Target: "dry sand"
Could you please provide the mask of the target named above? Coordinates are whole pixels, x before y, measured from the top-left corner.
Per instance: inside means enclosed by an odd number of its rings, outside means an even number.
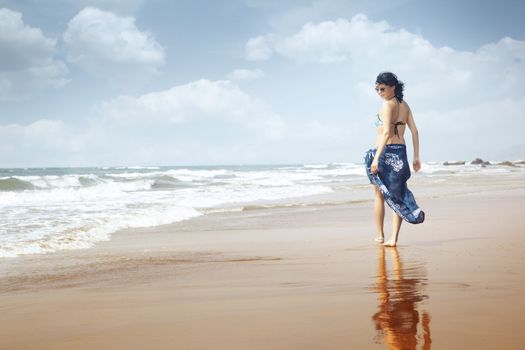
[[[265,209],[234,213],[217,213],[167,226],[122,232],[90,249],[5,259],[0,270],[0,349],[378,349],[387,347],[397,349],[525,349],[524,301],[525,289],[525,190],[499,190],[466,195],[419,200],[428,215],[423,225],[403,224],[398,248],[383,248],[374,243],[374,227],[371,202],[367,203],[286,209]]]

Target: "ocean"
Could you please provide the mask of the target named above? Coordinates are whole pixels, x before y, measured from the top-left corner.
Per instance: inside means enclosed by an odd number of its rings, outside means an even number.
[[[324,205],[368,201],[372,201],[371,190],[362,164],[348,163],[325,164],[225,166],[147,167],[30,168],[0,169],[0,258],[10,258],[25,254],[41,254],[67,249],[83,249],[91,247],[97,242],[110,239],[112,233],[125,229],[163,225],[223,211],[238,211],[302,205]],[[517,186],[521,186],[525,167],[521,161],[509,164],[493,164],[485,166],[471,164],[447,165],[442,162],[424,163],[420,172],[408,182],[417,198],[474,191],[485,181],[500,176],[517,177]]]

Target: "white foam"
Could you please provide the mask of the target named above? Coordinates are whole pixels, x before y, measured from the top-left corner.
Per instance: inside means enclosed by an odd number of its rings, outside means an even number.
[[[304,168],[321,169],[326,168],[329,166],[326,164],[306,164],[308,165],[304,165]]]
[[[102,169],[116,169],[121,170],[125,169],[138,170],[156,170],[160,169],[160,167],[152,166],[127,166],[123,167],[114,167],[116,168],[106,167]]]
[[[4,241],[0,247],[0,257],[15,257],[22,254],[33,254],[54,252],[60,250],[89,248],[96,242],[108,240],[113,232],[128,228],[148,227],[168,224],[198,216],[202,214],[192,208],[176,207],[170,207],[165,209],[153,208],[134,210],[127,213],[117,213],[111,216],[93,215],[84,218],[80,217],[65,224],[56,226],[50,224],[32,232],[21,239],[12,239],[8,241]]]
[[[21,169],[11,176],[34,185],[35,190],[0,191],[0,208],[2,215],[0,226],[0,256],[15,256],[19,254],[43,253],[65,249],[89,248],[96,242],[109,239],[111,233],[124,228],[152,226],[183,220],[205,213],[220,211],[231,211],[232,205],[237,208],[247,205],[315,195],[326,194],[343,189],[353,199],[363,195],[368,182],[363,164],[332,163],[291,166],[248,168],[233,167],[201,169],[145,168],[96,168],[93,172],[62,175],[53,174],[53,170],[41,169],[41,176],[32,168],[30,177]],[[446,166],[436,162],[422,163],[421,175],[431,183],[467,174],[483,176],[489,174],[524,173],[525,167],[510,167],[494,165],[483,167],[476,165]],[[155,181],[179,180],[182,186],[154,186]]]
[[[61,203],[68,203],[103,200],[120,198],[126,196],[126,193],[132,191],[141,191],[150,190],[155,180],[141,180],[132,182],[113,182],[103,183],[89,187],[78,188],[74,187],[64,188],[56,188],[48,190],[28,190],[20,192],[0,192],[0,206],[27,205],[35,205]]]
[[[233,203],[246,203],[262,200],[272,200],[331,192],[331,187],[307,184],[310,180],[320,181],[319,175],[298,172],[254,171],[237,171],[222,169],[204,170],[173,169],[165,171],[155,170],[143,173],[106,173],[103,178],[94,174],[76,175],[21,176],[35,185],[40,189],[14,192],[0,192],[0,206],[3,212],[4,221],[0,227],[0,256],[6,257],[27,254],[51,252],[63,249],[75,249],[91,247],[95,242],[109,239],[111,233],[124,228],[162,225],[200,215],[199,208],[216,208]],[[166,190],[152,190],[155,179],[160,176],[170,176],[176,178],[186,178],[187,182],[202,181],[198,186]],[[95,181],[86,187],[82,187],[81,176]]]

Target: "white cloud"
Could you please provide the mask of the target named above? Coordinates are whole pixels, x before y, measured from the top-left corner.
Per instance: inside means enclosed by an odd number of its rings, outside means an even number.
[[[450,159],[450,155],[457,154],[469,154],[473,157],[500,159],[504,157],[502,150],[506,150],[508,146],[522,141],[522,129],[515,126],[522,124],[523,118],[522,112],[525,108],[525,97],[512,99],[504,98],[500,100],[491,100],[468,106],[464,106],[444,112],[433,110],[424,111],[416,115],[416,122],[420,130],[423,149],[431,149],[435,148],[434,152],[442,159]],[[515,154],[525,154],[523,149],[514,151]],[[435,145],[440,145],[436,149]]]
[[[82,148],[80,144],[76,141],[71,128],[62,121],[58,120],[41,119],[26,125],[16,124],[0,125],[0,133],[1,137],[4,141],[4,148],[8,143],[17,147],[35,147],[35,152],[37,149],[46,150],[51,150],[68,149],[76,152]],[[5,142],[7,139],[16,140],[16,142]]]
[[[349,97],[348,105],[352,105],[353,119],[360,120],[365,116],[373,114],[374,102],[379,109],[379,101],[373,87],[375,76],[382,71],[394,71],[406,85],[406,98],[411,107],[420,130],[423,156],[433,159],[448,159],[465,155],[487,157],[498,157],[521,137],[515,126],[521,124],[525,107],[525,96],[522,87],[525,76],[525,41],[504,37],[496,42],[488,43],[473,51],[462,51],[444,46],[438,48],[420,34],[393,27],[385,21],[372,21],[361,13],[349,19],[339,19],[332,21],[309,22],[286,34],[277,32],[261,35],[247,41],[258,43],[256,52],[264,52],[264,55],[252,55],[262,60],[280,56],[300,65],[294,66],[309,76],[332,76],[338,72],[345,77],[332,79],[333,83],[324,82],[335,93],[345,88]],[[315,138],[318,130],[320,143],[329,144],[337,133],[329,128],[311,121],[302,132]],[[355,145],[366,144],[366,135],[352,135],[352,149],[359,149]],[[372,117],[369,126],[356,124],[357,130],[372,130]],[[247,59],[251,58],[247,44]],[[406,140],[410,144],[410,133]],[[483,143],[479,140],[491,140]]]
[[[85,144],[81,137],[69,126],[61,120],[40,119],[29,124],[15,124],[0,125],[0,161],[6,166],[57,166],[72,165],[81,164],[82,154]]]
[[[264,36],[257,36],[259,37],[249,39],[246,45],[246,56],[248,60],[257,61],[261,61],[266,60],[270,58],[272,54],[272,50],[271,43],[273,39],[273,35],[268,35]]]
[[[69,71],[63,62],[55,58],[56,40],[45,37],[41,30],[24,24],[21,13],[4,8],[0,12],[0,59],[0,100],[20,99],[28,96],[33,92],[50,88],[59,88],[67,83],[66,75]]]
[[[272,33],[250,39],[247,44],[247,59],[268,59],[275,53],[297,62],[315,64],[344,64],[352,73],[353,80],[370,82],[380,71],[388,70],[396,72],[401,79],[408,81],[412,98],[424,98],[428,102],[436,97],[450,99],[449,103],[458,105],[474,101],[479,102],[489,97],[520,96],[517,91],[525,77],[525,42],[506,37],[495,43],[490,43],[481,47],[476,52],[458,51],[448,47],[435,47],[419,34],[415,34],[402,29],[397,30],[384,21],[375,22],[370,20],[363,14],[357,14],[349,20],[345,19],[315,23],[306,23],[297,33],[287,36]],[[472,91],[482,92],[477,94]]]
[[[266,154],[269,145],[281,141],[286,128],[280,117],[261,102],[243,91],[231,81],[198,80],[163,91],[149,93],[137,97],[122,96],[101,104],[92,112],[92,116],[79,125],[78,121],[66,121],[42,119],[28,124],[14,124],[0,125],[0,163],[9,166],[56,166],[154,164],[199,164],[241,162],[256,163],[260,154]]]
[[[267,17],[268,25],[276,31],[288,33],[295,30],[298,27],[308,22],[319,22],[329,19],[344,18],[348,18],[359,12],[372,14],[373,16],[379,14],[397,13],[403,10],[415,0],[399,0],[395,1],[387,0],[377,0],[373,1],[365,0],[314,0],[286,1],[283,6],[283,1],[255,1],[247,0],[248,4],[261,10],[265,10],[270,13]]]
[[[231,81],[212,81],[203,79],[186,84],[177,86],[167,90],[145,94],[138,97],[122,96],[104,103],[98,109],[98,114],[115,119],[138,121],[148,123],[164,122],[169,123],[179,123],[195,120],[220,120],[238,123],[252,129],[260,130],[261,134],[271,138],[279,138],[284,129],[284,125],[279,116],[273,113],[261,102],[246,93]]]
[[[323,122],[316,120],[311,120],[302,126],[297,136],[304,141],[309,142],[315,142],[320,145],[323,144],[341,144],[348,140],[352,133],[350,128],[346,127],[340,127],[343,125],[336,125],[329,122]]]
[[[228,75],[228,79],[236,81],[248,80],[252,80],[257,79],[264,77],[264,72],[260,69],[251,70],[243,69],[236,69]]]
[[[82,10],[68,23],[67,29],[62,36],[67,48],[69,61],[79,65],[93,73],[124,84],[133,83],[142,83],[158,72],[158,68],[165,63],[165,55],[163,47],[155,40],[151,33],[145,31],[141,31],[137,28],[133,17],[119,17],[113,13],[89,7]]]
[[[403,30],[396,31],[384,21],[376,22],[370,21],[364,14],[356,14],[351,20],[343,19],[338,19],[334,21],[324,21],[316,24],[309,22],[303,25],[300,31],[290,36],[280,36],[272,34],[257,37],[248,41],[258,39],[260,44],[257,49],[264,52],[269,52],[264,57],[268,59],[272,51],[296,61],[315,63],[330,63],[353,59],[376,57],[383,60],[382,53],[389,49],[409,49],[414,54],[424,55],[432,50],[432,45],[421,37]]]

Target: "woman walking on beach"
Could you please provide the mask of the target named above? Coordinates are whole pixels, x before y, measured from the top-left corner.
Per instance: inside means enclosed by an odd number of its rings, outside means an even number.
[[[390,72],[383,72],[377,76],[375,90],[383,100],[381,111],[377,115],[376,125],[377,129],[375,148],[368,150],[365,156],[366,171],[370,182],[374,185],[375,199],[374,207],[377,232],[376,242],[382,243],[386,246],[396,246],[401,225],[403,219],[412,224],[418,224],[423,222],[425,218],[424,212],[418,207],[412,194],[406,184],[411,175],[406,150],[404,135],[407,125],[411,132],[414,152],[413,167],[416,172],[420,170],[419,147],[419,138],[417,129],[409,106],[403,99],[404,84],[397,79],[396,75]],[[393,210],[393,224],[391,238],[384,243],[384,217],[385,213],[384,204],[385,200]]]

